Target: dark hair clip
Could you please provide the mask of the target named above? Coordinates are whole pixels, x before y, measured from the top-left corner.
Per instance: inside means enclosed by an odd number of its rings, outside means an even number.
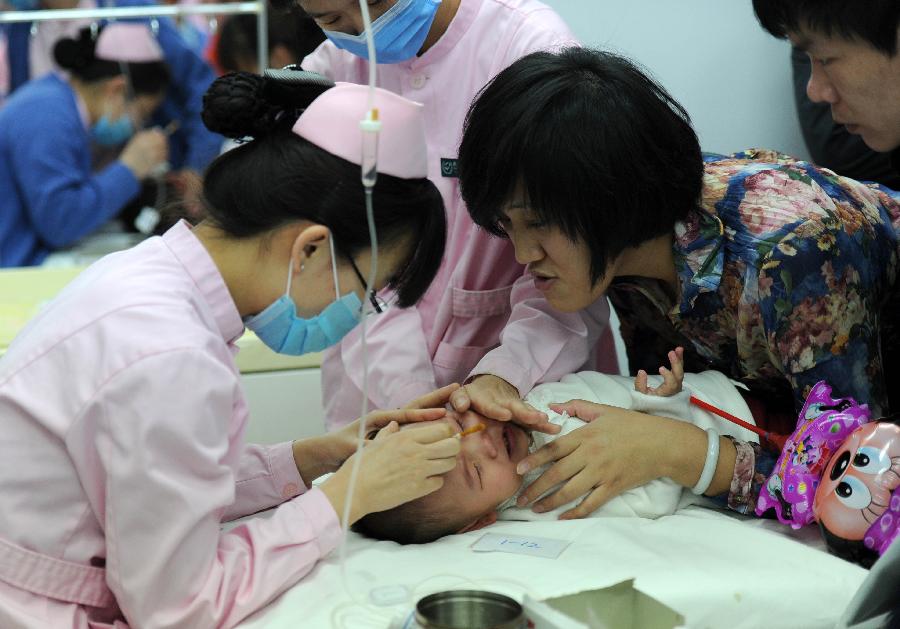
[[[282,69],[276,69],[270,68],[265,71],[264,76],[286,85],[299,86],[309,86],[322,87],[327,89],[335,86],[335,82],[327,77],[317,73],[303,70],[292,64]]]

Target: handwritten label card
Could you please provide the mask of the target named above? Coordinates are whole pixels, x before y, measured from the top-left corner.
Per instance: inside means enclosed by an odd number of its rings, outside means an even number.
[[[504,552],[556,559],[570,543],[569,541],[537,537],[526,537],[491,533],[487,533],[470,547],[477,552]]]

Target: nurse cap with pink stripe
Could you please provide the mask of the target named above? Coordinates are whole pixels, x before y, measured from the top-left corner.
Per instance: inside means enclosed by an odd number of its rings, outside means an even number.
[[[114,22],[105,26],[98,36],[95,48],[95,58],[115,62],[138,63],[161,62],[164,58],[162,50],[146,24],[140,23]]]
[[[294,133],[330,153],[355,164],[362,164],[362,132],[359,122],[367,117],[368,86],[348,83],[338,83],[314,100],[299,117],[293,127]],[[377,169],[379,173],[406,179],[427,178],[427,145],[425,137],[424,110],[422,105],[384,89],[376,88],[374,102],[381,125],[378,142]]]

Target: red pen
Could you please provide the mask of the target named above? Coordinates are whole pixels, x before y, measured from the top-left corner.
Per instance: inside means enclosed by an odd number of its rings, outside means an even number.
[[[787,437],[783,435],[774,434],[764,430],[739,418],[734,415],[716,407],[692,395],[689,402],[705,410],[755,433],[761,437],[778,446],[779,449],[783,448]]]

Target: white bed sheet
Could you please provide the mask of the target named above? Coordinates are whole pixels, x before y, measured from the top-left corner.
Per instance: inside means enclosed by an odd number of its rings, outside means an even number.
[[[633,577],[636,587],[684,615],[687,627],[781,627],[793,629],[833,627],[867,574],[866,570],[825,553],[814,527],[797,532],[775,523],[694,506],[656,520],[633,518],[604,518],[562,522],[502,522],[480,531],[448,537],[429,545],[411,546],[368,540],[351,533],[348,549],[347,576],[361,601],[366,599],[374,586],[403,585],[411,592],[406,602],[390,607],[366,607],[355,604],[342,587],[337,551],[321,563],[306,578],[243,624],[244,629],[386,627],[409,613],[416,599],[446,589],[479,588],[505,593],[519,600],[526,592],[539,599],[609,586]],[[566,539],[572,543],[556,560],[503,553],[475,553],[469,547],[486,532]]]

